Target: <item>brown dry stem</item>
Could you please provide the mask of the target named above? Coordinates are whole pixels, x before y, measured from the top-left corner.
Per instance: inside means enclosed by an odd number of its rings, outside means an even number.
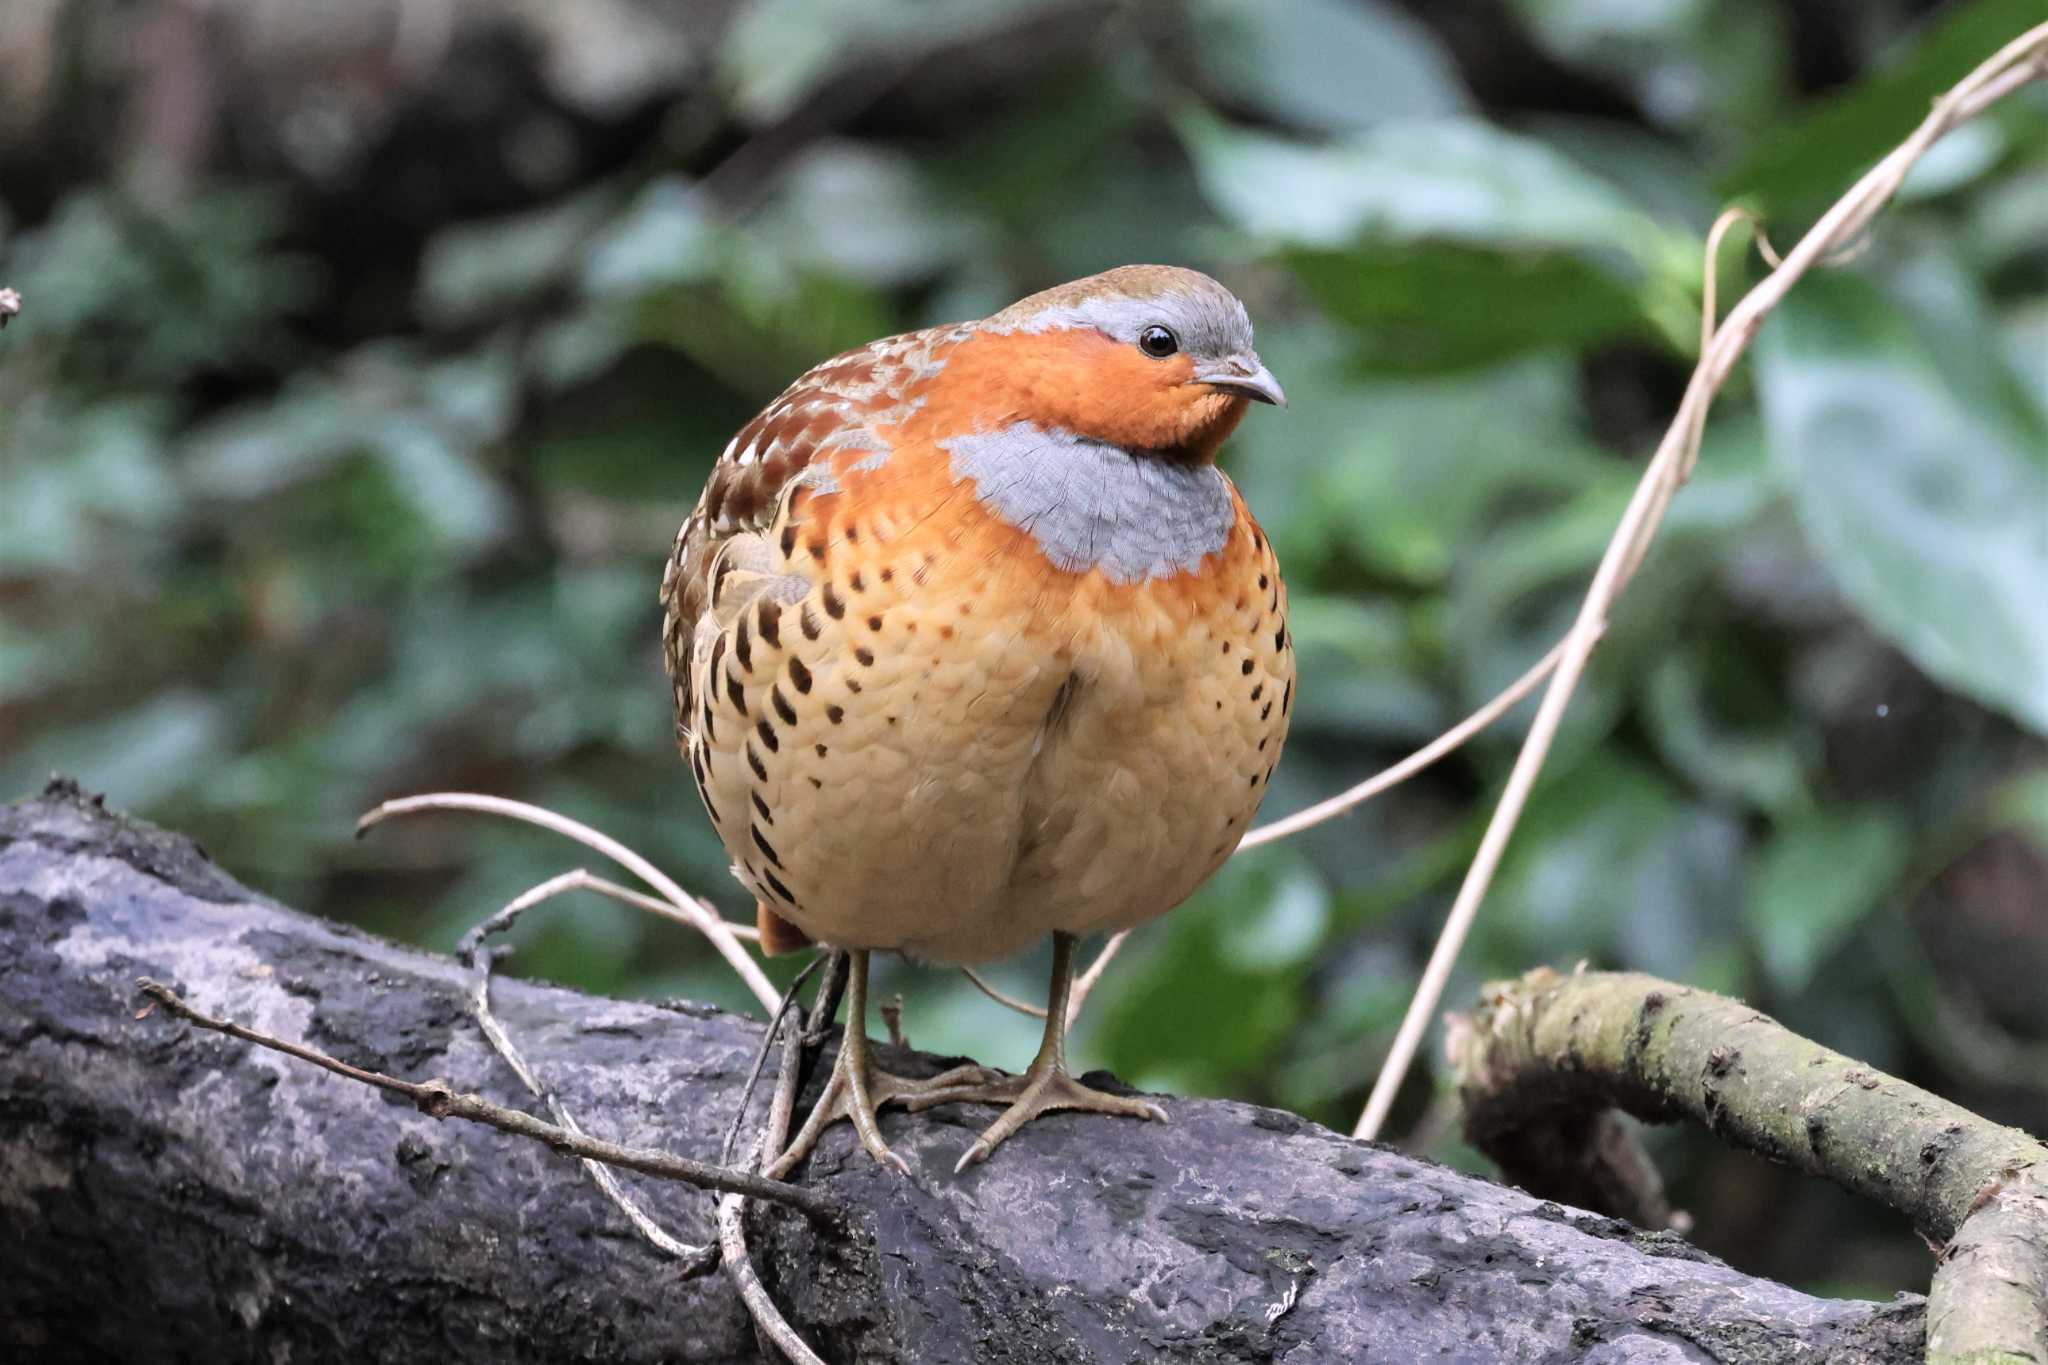
[[[1839,259],[1897,192],[1911,169],[1941,137],[2030,82],[2048,76],[2048,22],[2017,36],[1938,99],[1918,129],[1854,184],[1735,306],[1717,329],[1712,316],[1715,252],[1730,220],[1751,220],[1746,209],[1728,210],[1709,235],[1703,271],[1706,280],[1702,353],[1679,405],[1603,554],[1511,772],[1353,1134],[1376,1138],[1440,1001],[1459,954],[1549,753],[1574,690],[1619,598],[1647,554],[1670,502],[1696,463],[1709,407],[1769,314],[1809,270]]]
[[[139,993],[168,1013],[195,1026],[291,1056],[348,1079],[405,1096],[423,1113],[436,1119],[459,1118],[541,1142],[557,1152],[712,1190],[768,1200],[793,1207],[818,1220],[837,1221],[844,1213],[838,1201],[822,1192],[650,1148],[622,1145],[581,1134],[523,1112],[498,1105],[475,1094],[456,1091],[444,1080],[413,1082],[351,1065],[316,1049],[286,1041],[198,1011],[165,984],[144,977],[136,982]]]
[[[565,890],[601,884],[580,868],[545,881],[512,900],[507,906],[465,934],[456,954],[473,973],[467,1005],[491,1048],[535,1098],[543,1103],[558,1126],[581,1137],[587,1132],[554,1091],[544,1086],[491,1007],[490,988],[495,958],[510,949],[491,950],[483,945],[485,937],[508,930],[521,914]],[[597,1160],[583,1158],[584,1171],[600,1191],[653,1246],[684,1262],[683,1276],[692,1278],[716,1268],[718,1253],[715,1243],[693,1247],[665,1229],[623,1186],[612,1168]]]
[[[756,1168],[766,1171],[785,1150],[800,1085],[803,1054],[809,1044],[821,1041],[839,1002],[846,975],[847,955],[836,951],[812,1009],[805,1016],[802,1028],[786,1036],[780,1052],[777,1080],[766,1123],[749,1159]],[[824,1365],[779,1311],[753,1267],[746,1240],[744,1196],[732,1195],[718,1201],[717,1224],[724,1264],[761,1337],[797,1365]],[[799,981],[791,986],[792,999]]]

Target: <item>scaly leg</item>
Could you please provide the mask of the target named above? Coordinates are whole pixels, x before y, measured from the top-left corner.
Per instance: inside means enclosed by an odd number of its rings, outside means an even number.
[[[964,1100],[1009,1104],[1004,1113],[978,1137],[956,1165],[956,1174],[972,1164],[986,1159],[995,1148],[1040,1114],[1060,1110],[1076,1110],[1166,1122],[1166,1111],[1151,1101],[1108,1094],[1082,1084],[1068,1075],[1065,1052],[1065,1021],[1073,972],[1075,935],[1055,932],[1053,962],[1044,1036],[1040,1048],[1023,1076],[1004,1078],[988,1085],[960,1084],[909,1101],[911,1109]]]
[[[850,949],[847,994],[847,1022],[831,1076],[800,1132],[765,1173],[776,1179],[785,1176],[814,1146],[825,1129],[842,1118],[851,1120],[864,1147],[879,1162],[907,1176],[909,1167],[891,1150],[880,1134],[876,1110],[893,1101],[920,1107],[952,1101],[955,1092],[987,1081],[990,1075],[979,1067],[961,1066],[925,1080],[906,1078],[880,1071],[871,1064],[865,1027],[869,961],[868,950]]]

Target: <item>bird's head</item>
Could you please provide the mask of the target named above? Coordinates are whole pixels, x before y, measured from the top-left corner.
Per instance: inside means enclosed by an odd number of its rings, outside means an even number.
[[[1125,266],[1031,295],[980,324],[1003,357],[998,385],[1020,417],[1130,449],[1207,462],[1253,401],[1285,406],[1284,392],[1254,350],[1251,322],[1240,300],[1203,273],[1171,266]]]

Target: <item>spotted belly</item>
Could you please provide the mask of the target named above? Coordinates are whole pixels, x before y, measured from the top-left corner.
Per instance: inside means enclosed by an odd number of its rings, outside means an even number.
[[[992,516],[929,517],[914,499],[863,498],[864,518],[854,521],[828,497],[797,499],[755,550],[757,590],[741,606],[700,622],[691,657],[690,766],[739,880],[777,915],[819,941],[971,964],[1013,955],[1055,929],[1079,934],[1127,928],[1167,912],[1215,872],[1250,824],[1279,755],[1294,697],[1285,598],[1268,544],[1230,491],[1235,523],[1194,569],[1130,581],[1053,565],[1015,528]]]
[[[1055,929],[1078,934],[1121,931],[1143,923],[1180,904],[1227,860],[1253,821],[1280,755],[1293,703],[1294,678],[1283,591],[1271,567],[1243,579],[1161,585],[1182,596],[1178,602],[1140,593],[1122,611],[1102,611],[1075,643],[1078,681],[1070,710],[1030,773],[1027,807],[1030,835],[1006,891],[1010,911],[1037,934]],[[1261,536],[1255,553],[1269,558]]]

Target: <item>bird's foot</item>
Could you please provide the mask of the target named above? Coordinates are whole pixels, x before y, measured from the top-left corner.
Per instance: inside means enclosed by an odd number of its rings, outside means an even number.
[[[811,1151],[825,1130],[841,1119],[851,1120],[863,1146],[876,1161],[908,1177],[909,1166],[890,1148],[880,1133],[877,1111],[894,1101],[914,1110],[952,1101],[956,1092],[965,1092],[992,1082],[993,1074],[973,1064],[957,1067],[928,1078],[907,1078],[883,1071],[867,1062],[865,1048],[848,1047],[843,1041],[832,1073],[821,1096],[798,1134],[765,1172],[772,1178],[783,1178]]]
[[[1038,1116],[1052,1111],[1078,1111],[1167,1122],[1166,1110],[1152,1101],[1106,1093],[1080,1083],[1060,1067],[1035,1065],[1021,1076],[1002,1077],[986,1084],[956,1084],[944,1091],[908,1101],[913,1111],[941,1103],[976,1102],[1008,1105],[1003,1114],[980,1135],[956,1164],[955,1174],[987,1158],[996,1147]]]

